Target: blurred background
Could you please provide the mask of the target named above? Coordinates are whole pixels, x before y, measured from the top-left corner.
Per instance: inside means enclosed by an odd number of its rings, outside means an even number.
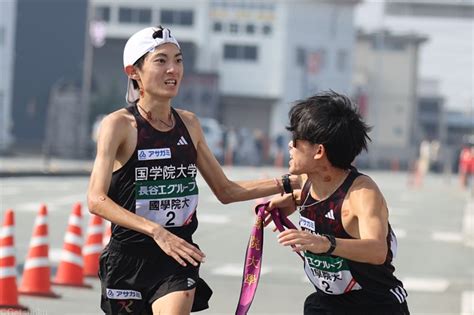
[[[288,112],[294,101],[328,89],[347,94],[353,99],[367,123],[373,127],[368,151],[358,157],[354,164],[377,181],[389,204],[391,223],[399,237],[400,251],[395,266],[410,295],[409,302],[413,314],[474,314],[474,4],[474,0],[393,1],[345,0],[0,0],[0,211],[15,208],[18,222],[18,272],[23,268],[35,215],[41,202],[48,205],[52,222],[50,259],[55,272],[70,207],[76,202],[85,203],[88,178],[94,156],[97,133],[103,116],[125,106],[126,77],[122,68],[123,48],[128,37],[139,29],[160,24],[169,28],[180,43],[184,55],[185,73],[179,94],[172,102],[174,107],[194,111],[199,117],[209,145],[231,179],[278,177],[287,171],[289,135],[285,128],[288,122]],[[210,259],[202,271],[215,291],[212,308],[205,314],[232,314],[237,301],[244,249],[253,220],[252,209],[258,200],[222,206],[200,177],[200,227],[195,236]],[[296,258],[271,240],[265,245],[268,250],[262,279],[253,308],[255,314],[301,314],[304,297],[313,290],[304,277]],[[22,297],[36,314],[98,314],[99,282],[93,278],[94,291],[55,289],[65,297],[54,302]]]
[[[473,142],[474,113],[473,106],[473,1],[370,1],[274,0],[248,1],[200,0],[196,1],[100,0],[2,0],[0,27],[0,66],[2,77],[0,84],[0,150],[4,155],[39,154],[43,156],[88,159],[93,158],[95,134],[103,115],[125,106],[126,77],[122,69],[122,53],[126,39],[138,29],[159,24],[170,27],[181,44],[185,61],[185,76],[178,97],[172,102],[175,107],[191,110],[201,117],[211,147],[221,162],[244,165],[285,164],[288,135],[285,129],[288,111],[294,101],[323,90],[331,89],[351,96],[358,105],[361,113],[373,128],[369,153],[358,157],[359,167],[409,169],[419,157],[423,140],[431,144],[430,169],[434,171],[457,171],[460,150]]]

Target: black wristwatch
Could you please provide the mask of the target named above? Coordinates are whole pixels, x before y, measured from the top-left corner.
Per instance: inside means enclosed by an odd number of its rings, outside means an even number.
[[[282,182],[282,184],[284,192],[288,194],[291,193],[293,193],[293,189],[291,185],[290,177],[290,174],[285,174],[281,176]]]
[[[336,240],[334,236],[326,234],[323,234],[323,236],[327,238],[330,242],[330,247],[327,252],[326,252],[323,254],[330,255],[332,254],[336,247]]]

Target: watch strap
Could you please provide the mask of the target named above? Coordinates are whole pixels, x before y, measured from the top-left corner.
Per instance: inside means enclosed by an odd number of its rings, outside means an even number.
[[[289,193],[293,193],[293,189],[291,185],[290,177],[290,174],[285,174],[283,175],[282,176],[282,184],[284,192],[288,194]]]
[[[336,240],[334,236],[332,235],[324,234],[322,235],[328,239],[330,243],[330,247],[327,252],[326,252],[323,254],[330,255],[332,254],[336,247]]]

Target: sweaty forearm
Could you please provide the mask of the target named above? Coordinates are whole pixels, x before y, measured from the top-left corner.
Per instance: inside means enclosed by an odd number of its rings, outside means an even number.
[[[263,197],[283,193],[283,184],[281,178],[272,178],[268,179],[239,181],[234,182],[230,180],[223,190],[223,195],[225,196],[221,202],[226,203],[249,200]],[[293,189],[298,189],[300,185],[297,176],[290,176],[290,184]]]

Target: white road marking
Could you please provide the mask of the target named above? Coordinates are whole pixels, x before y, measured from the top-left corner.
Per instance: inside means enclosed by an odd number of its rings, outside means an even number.
[[[85,194],[77,194],[73,195],[69,195],[58,198],[48,202],[41,201],[35,202],[25,202],[15,205],[12,210],[22,212],[37,212],[39,209],[42,203],[46,204],[48,212],[52,212],[60,210],[62,211],[65,210],[64,208],[72,209],[74,203],[79,202],[82,204],[82,214],[89,212],[86,206],[86,199]]]
[[[408,216],[412,214],[413,212],[411,209],[405,208],[389,206],[389,213],[390,217],[399,216]]]
[[[462,293],[461,306],[461,311],[460,315],[470,315],[474,314],[474,291],[465,291]]]
[[[431,235],[432,240],[436,241],[449,242],[462,242],[463,238],[461,233],[453,232],[446,232],[436,231],[438,232],[433,232]]]
[[[407,233],[405,229],[397,228],[393,228],[393,230],[398,240],[399,239],[406,238]]]
[[[226,264],[222,266],[214,269],[210,272],[214,275],[226,276],[237,277],[242,277],[243,273],[243,264]],[[261,270],[261,275],[269,273],[272,269],[269,267],[263,266]]]
[[[226,224],[230,222],[230,220],[229,216],[225,215],[211,214],[198,214],[198,221],[203,223],[218,224]]]
[[[449,286],[449,280],[442,278],[425,278],[411,277],[407,277],[400,280],[404,283],[403,284],[404,288],[408,291],[431,292],[445,292]]]
[[[21,190],[20,187],[12,187],[8,186],[5,184],[6,185],[2,185],[0,191],[1,189],[1,193],[0,196],[15,195],[20,194]]]
[[[470,200],[466,205],[465,210],[464,208],[463,225],[463,234],[464,244],[471,247],[474,247],[474,200]]]

